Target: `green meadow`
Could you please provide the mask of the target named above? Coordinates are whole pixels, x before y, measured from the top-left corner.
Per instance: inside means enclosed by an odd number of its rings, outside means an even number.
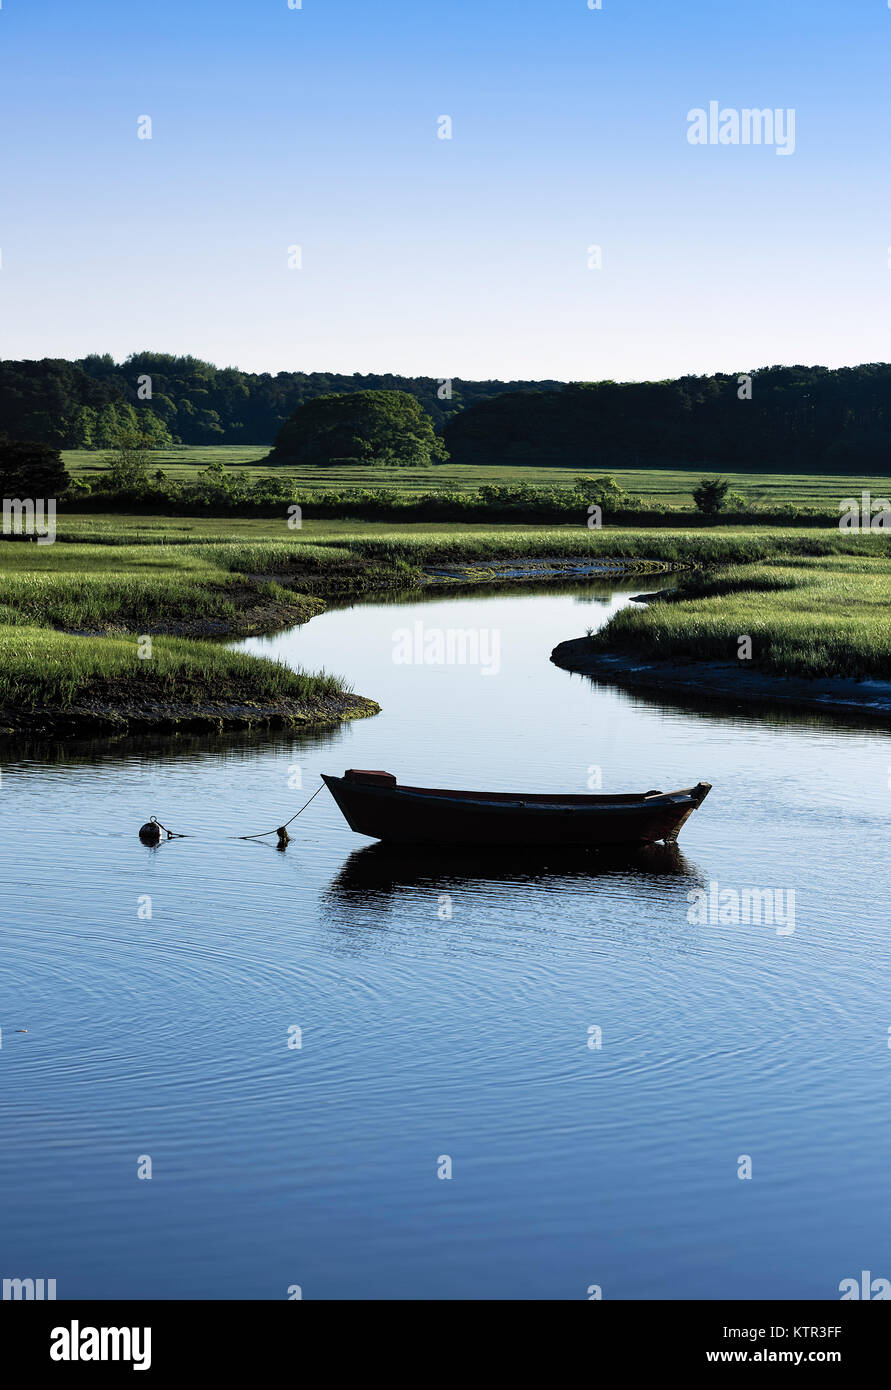
[[[731,472],[720,469],[561,468],[555,467],[438,464],[427,468],[412,468],[351,465],[297,469],[265,465],[264,460],[271,445],[183,446],[152,453],[151,469],[161,468],[172,480],[186,481],[211,464],[222,463],[226,469],[258,479],[264,477],[288,478],[305,491],[387,488],[407,497],[441,490],[473,492],[481,486],[522,484],[569,487],[580,474],[604,472],[612,474],[626,491],[641,497],[644,502],[688,509],[693,505],[692,491],[704,473],[719,472],[749,505],[767,509],[787,505],[822,508],[835,514],[839,500],[870,489],[874,497],[891,496],[891,475],[872,476]],[[73,449],[62,454],[71,475],[96,481],[107,467],[103,453]]]

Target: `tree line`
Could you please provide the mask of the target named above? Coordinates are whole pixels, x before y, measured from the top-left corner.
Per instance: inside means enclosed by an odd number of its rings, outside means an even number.
[[[772,366],[741,375],[688,376],[660,382],[622,383],[611,381],[567,385],[560,390],[519,391],[482,402],[448,420],[442,433],[452,464],[557,465],[589,468],[658,467],[800,472],[889,471],[889,438],[891,434],[891,364],[879,363],[837,369],[800,366]]]
[[[176,445],[271,444],[294,411],[303,404],[325,394],[401,390],[416,398],[440,433],[450,416],[497,393],[543,386],[557,390],[561,383],[478,381],[423,377],[411,378],[389,374],[344,374],[317,372],[246,373],[235,368],[221,368],[196,357],[142,351],[117,364],[110,354],[94,354],[75,360],[0,361],[0,428],[12,438],[40,442],[66,449],[104,449],[114,447],[122,431],[138,429],[155,449]]]
[[[136,438],[149,450],[179,444],[278,444],[272,459],[284,463],[322,461],[323,450],[281,447],[296,411],[319,398],[356,396],[351,427],[360,447],[335,431],[331,421],[314,422],[329,434],[328,454],[369,459],[369,440],[377,436],[363,425],[400,391],[416,402],[438,438],[435,446],[424,443],[430,462],[497,465],[557,465],[596,470],[649,467],[804,472],[889,471],[888,444],[891,421],[891,364],[875,363],[846,368],[771,366],[743,375],[717,374],[651,382],[509,382],[403,377],[390,374],[250,373],[215,366],[194,357],[142,351],[117,364],[110,354],[94,354],[72,362],[57,359],[0,362],[0,429],[13,440],[43,443],[58,448],[109,449]],[[418,436],[416,423],[406,435],[408,453],[415,457]],[[399,451],[388,425],[386,463]]]

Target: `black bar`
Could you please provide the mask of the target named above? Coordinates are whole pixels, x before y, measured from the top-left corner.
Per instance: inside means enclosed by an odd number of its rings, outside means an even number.
[[[867,1306],[854,1301],[696,1302],[619,1302],[578,1300],[581,1306],[552,1302],[320,1302],[284,1299],[280,1302],[185,1301],[181,1302],[0,1301],[0,1336],[5,1368],[15,1367],[16,1383],[27,1386],[21,1376],[41,1371],[66,1382],[73,1376],[132,1375],[139,1359],[144,1373],[164,1379],[183,1370],[209,1376],[325,1380],[353,1365],[364,1380],[404,1367],[418,1385],[453,1371],[462,1384],[471,1372],[497,1362],[500,1382],[513,1372],[528,1380],[540,1362],[550,1383],[575,1378],[568,1366],[580,1356],[589,1379],[615,1373],[720,1374],[729,1366],[756,1374],[766,1366],[797,1370],[820,1366],[848,1376],[873,1366],[888,1346],[889,1319],[880,1299]],[[111,1360],[116,1345],[121,1354],[128,1350],[126,1337],[106,1337],[107,1360],[84,1359],[82,1353],[104,1345],[89,1329],[138,1329],[130,1343],[131,1360]],[[70,1353],[74,1345],[78,1359],[53,1360],[50,1347]]]

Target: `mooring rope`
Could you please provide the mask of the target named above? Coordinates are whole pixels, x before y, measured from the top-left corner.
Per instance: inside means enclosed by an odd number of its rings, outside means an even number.
[[[250,835],[245,835],[234,837],[239,839],[246,840],[263,837],[272,834],[280,834],[281,830],[286,830],[289,825],[300,815],[323,789],[325,784],[324,781],[304,805],[287,821],[281,826],[266,832],[260,832]]]
[[[282,825],[265,832],[258,832],[248,835],[228,836],[224,837],[242,840],[250,840],[275,834],[282,838],[282,834],[287,828],[309,805],[323,789],[324,781],[303,806],[287,821]],[[171,838],[195,838],[194,834],[175,832],[167,828],[156,816],[152,814],[149,824],[155,824]]]

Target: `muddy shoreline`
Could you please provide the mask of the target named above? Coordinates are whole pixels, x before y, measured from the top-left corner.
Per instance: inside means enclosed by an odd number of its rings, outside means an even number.
[[[777,676],[746,669],[739,664],[659,662],[593,650],[588,636],[560,642],[551,653],[551,661],[560,668],[628,689],[700,701],[712,700],[745,708],[764,705],[847,715],[856,714],[891,725],[891,682],[868,679],[858,681],[846,678],[811,679]]]
[[[515,560],[481,561],[436,565],[428,564],[423,567],[422,581],[423,587],[495,583],[512,584],[553,579],[631,577],[638,575],[661,574],[688,567],[677,563],[652,559],[602,559],[586,561],[565,560],[558,557],[531,558],[522,557]]]
[[[368,717],[381,711],[376,701],[348,693],[338,697],[328,696],[306,703],[289,697],[257,702],[217,700],[159,702],[124,699],[120,701],[86,700],[63,709],[25,710],[0,709],[0,737],[22,734],[72,737],[99,733],[123,735],[138,732],[220,731],[242,729],[276,730],[331,727],[352,719]]]

